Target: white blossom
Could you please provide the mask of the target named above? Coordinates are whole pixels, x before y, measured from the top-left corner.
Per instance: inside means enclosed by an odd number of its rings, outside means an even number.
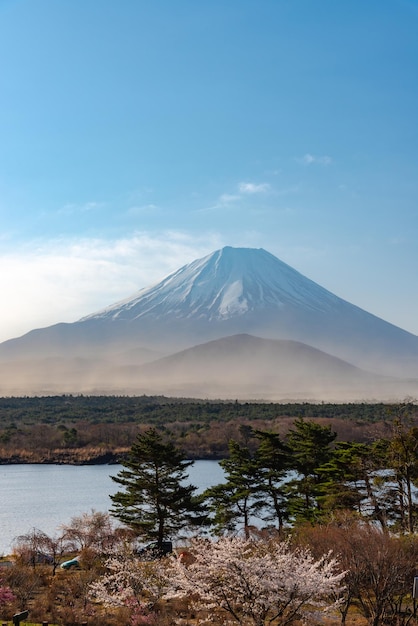
[[[315,611],[326,610],[336,605],[332,599],[341,596],[344,573],[337,573],[337,562],[329,554],[315,561],[308,549],[292,549],[288,543],[276,540],[251,539],[225,537],[217,540],[197,539],[191,540],[188,550],[188,558],[178,558],[168,557],[154,561],[140,562],[130,550],[115,552],[106,564],[108,571],[101,579],[91,585],[91,597],[109,607],[126,607],[152,605],[159,599],[187,598],[195,611],[199,612],[200,624],[203,620],[221,623],[226,626],[232,624],[264,626],[273,622],[284,626],[306,618]]]
[[[168,559],[152,561],[140,561],[130,547],[118,547],[107,560],[105,565],[108,572],[97,581],[92,583],[90,587],[90,597],[97,602],[109,607],[119,607],[132,606],[135,602],[139,605],[146,603],[152,604],[163,595],[167,588],[166,574],[167,570],[163,563]]]
[[[341,582],[344,574],[336,573],[336,561],[328,555],[316,561],[307,549],[291,550],[287,542],[253,540],[234,537],[221,539],[217,541],[193,540],[190,549],[195,561],[186,567],[179,562],[173,564],[171,576],[171,594],[180,597],[189,595],[196,610],[205,609],[212,613],[213,620],[219,619],[219,610],[224,613],[223,623],[253,624],[259,626],[269,623],[274,619],[280,624],[290,624],[303,613],[321,608],[329,608],[332,603],[330,599],[341,591]]]

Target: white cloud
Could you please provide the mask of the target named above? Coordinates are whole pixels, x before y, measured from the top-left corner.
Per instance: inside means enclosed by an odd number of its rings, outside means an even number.
[[[228,207],[239,202],[240,200],[249,195],[260,194],[270,191],[271,187],[268,183],[259,183],[259,184],[247,182],[240,182],[237,186],[237,192],[233,193],[225,193],[221,194],[213,205],[202,209],[197,209],[197,212],[205,212]]]
[[[224,245],[217,234],[210,234],[199,237],[171,231],[152,234],[139,232],[130,237],[113,240],[93,239],[38,241],[16,251],[0,254],[0,291],[2,295],[2,306],[0,310],[0,341],[18,336],[30,330],[60,322],[72,322],[134,293],[140,289],[160,280],[179,267]]]
[[[307,152],[302,158],[298,158],[297,161],[305,165],[319,164],[322,165],[329,165],[332,163],[332,159],[330,156],[324,155],[323,156],[313,155]]]
[[[238,186],[239,192],[242,194],[251,194],[264,193],[270,190],[270,186],[268,183],[263,183],[257,184],[245,182],[241,182]]]
[[[240,199],[240,195],[236,194],[232,194],[224,193],[219,198],[218,202],[218,206],[223,206],[236,202]]]

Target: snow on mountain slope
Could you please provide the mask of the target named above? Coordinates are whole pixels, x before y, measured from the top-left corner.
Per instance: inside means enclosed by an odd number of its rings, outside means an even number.
[[[241,249],[226,247],[181,268],[157,284],[142,290],[138,294],[85,318],[81,321],[103,318],[130,320],[152,316],[155,320],[167,316],[205,319],[209,321],[226,319],[269,308],[282,309],[285,305],[319,311],[331,310],[342,302],[339,298],[302,275],[263,249]]]

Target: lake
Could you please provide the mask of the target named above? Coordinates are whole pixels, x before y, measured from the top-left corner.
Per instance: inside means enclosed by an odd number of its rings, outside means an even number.
[[[121,465],[94,465],[84,466],[23,464],[25,465],[0,465],[0,555],[9,554],[14,540],[17,536],[25,534],[35,527],[51,536],[59,535],[59,525],[69,523],[72,517],[80,515],[93,509],[97,511],[108,511],[112,504],[109,496],[117,491],[119,486],[110,479],[121,470]],[[223,482],[224,473],[217,461],[195,461],[189,469],[189,483],[194,484],[200,492],[210,486]]]

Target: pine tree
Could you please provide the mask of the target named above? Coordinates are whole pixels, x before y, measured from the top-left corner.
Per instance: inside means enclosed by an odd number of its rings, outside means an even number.
[[[375,496],[373,475],[377,467],[375,463],[372,446],[365,443],[343,441],[336,443],[332,456],[329,461],[321,466],[321,475],[320,494],[318,500],[320,507],[325,515],[333,514],[336,510],[351,510],[362,515],[364,507],[370,509],[372,505],[374,510],[378,513],[378,504]]]
[[[320,511],[320,503],[319,498],[321,494],[323,485],[327,478],[321,468],[330,461],[332,457],[331,444],[336,437],[336,433],[331,431],[329,426],[322,426],[312,421],[307,421],[299,419],[294,422],[294,429],[290,430],[287,441],[292,459],[292,466],[299,475],[288,483],[289,495],[289,507],[296,520],[315,521]]]
[[[155,429],[150,429],[138,436],[132,448],[128,459],[123,463],[124,468],[112,479],[125,489],[111,496],[113,506],[110,512],[122,522],[131,528],[146,541],[155,540],[161,550],[163,541],[172,538],[193,525],[202,525],[206,519],[205,511],[200,498],[195,494],[197,487],[184,484],[188,477],[187,470],[194,462],[185,460],[184,454],[169,442],[165,442]]]
[[[259,473],[257,461],[247,446],[242,446],[232,439],[229,443],[229,457],[219,462],[225,473],[226,482],[208,488],[203,494],[209,504],[210,510],[214,513],[213,524],[217,532],[221,534],[226,531],[234,531],[238,524],[242,523],[247,538],[249,534],[250,519],[265,507],[265,499],[259,488]]]
[[[284,523],[288,518],[288,497],[285,480],[288,471],[291,466],[289,453],[289,449],[277,433],[259,430],[255,430],[254,435],[259,441],[259,445],[255,456],[257,463],[259,475],[259,483],[258,488],[259,492],[264,494],[266,498],[263,517],[264,521],[277,521],[278,530],[283,531]]]

